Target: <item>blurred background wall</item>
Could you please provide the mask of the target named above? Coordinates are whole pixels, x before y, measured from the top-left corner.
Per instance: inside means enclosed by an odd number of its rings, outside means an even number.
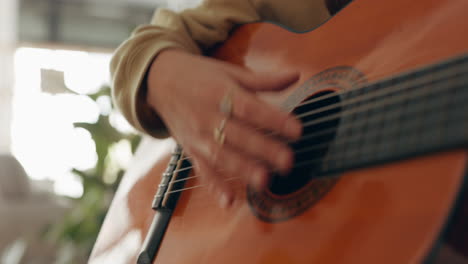
[[[110,98],[108,65],[113,51],[131,32],[137,25],[148,23],[155,9],[161,7],[181,8],[193,5],[200,1],[166,0],[0,0],[0,264],[39,263],[85,263],[113,195],[139,141],[139,137],[114,108]]]
[[[0,3],[0,128],[0,153],[8,152],[10,147],[10,134],[11,112],[11,100],[13,92],[13,55],[16,47],[17,17],[18,10],[17,1],[13,0],[2,0]]]
[[[76,47],[92,49],[100,48],[112,50],[126,38],[127,38],[130,31],[140,24],[148,23],[155,7],[161,6],[162,1],[158,0],[21,0],[19,4],[19,14],[18,18],[19,40],[24,43],[50,44],[57,45],[66,45],[70,47]]]

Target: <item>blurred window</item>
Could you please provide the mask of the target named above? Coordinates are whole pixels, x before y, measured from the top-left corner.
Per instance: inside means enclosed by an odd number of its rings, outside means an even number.
[[[13,103],[12,142],[12,152],[22,164],[30,178],[37,180],[52,180],[55,193],[75,197],[80,197],[84,191],[79,178],[70,172],[73,167],[82,170],[93,168],[97,159],[94,143],[88,131],[72,126],[76,122],[95,122],[101,112],[109,111],[110,106],[108,100],[103,100],[96,102],[84,95],[98,91],[104,85],[109,85],[109,69],[110,54],[33,48],[17,48],[14,58],[15,64],[15,87]],[[120,125],[121,130],[129,130],[125,125]]]

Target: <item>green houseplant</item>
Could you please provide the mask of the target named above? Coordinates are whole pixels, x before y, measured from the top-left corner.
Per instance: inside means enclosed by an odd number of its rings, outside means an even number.
[[[101,112],[96,123],[74,123],[75,127],[87,130],[91,135],[94,142],[97,155],[97,161],[94,167],[84,171],[73,168],[73,173],[80,177],[83,185],[83,195],[79,198],[69,198],[72,204],[72,208],[58,224],[49,227],[46,233],[46,237],[54,242],[58,247],[56,263],[84,263],[89,255],[94,244],[110,203],[124,173],[124,168],[119,164],[115,157],[117,144],[130,144],[131,152],[134,153],[140,141],[140,136],[132,133],[122,133],[113,126],[108,113]],[[95,101],[105,99],[110,102],[110,87],[104,86],[98,92],[86,96]],[[112,103],[110,103],[112,111],[115,111]]]

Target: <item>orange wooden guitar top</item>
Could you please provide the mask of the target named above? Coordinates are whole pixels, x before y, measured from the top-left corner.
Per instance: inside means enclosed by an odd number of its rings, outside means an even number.
[[[276,223],[267,223],[254,216],[245,199],[245,187],[239,182],[233,181],[241,198],[229,209],[220,209],[214,196],[205,188],[197,188],[183,192],[155,261],[162,264],[221,263],[284,264],[325,263],[420,263],[430,254],[447,220],[463,181],[468,157],[465,148],[344,173],[333,189],[321,200],[302,214],[287,221]],[[268,100],[280,104],[311,76],[331,67],[346,65],[359,69],[370,81],[390,77],[398,73],[468,53],[468,1],[464,0],[394,0],[390,1],[356,0],[323,25],[307,33],[294,33],[273,24],[263,23],[245,25],[235,32],[231,39],[218,50],[215,57],[258,70],[298,70],[302,75],[297,85],[278,96],[268,96]],[[154,214],[151,208],[151,202],[169,158],[169,153],[175,142],[169,139],[161,141],[144,141],[136,157],[135,163],[125,176],[111,206],[90,259],[90,263],[134,263]],[[201,185],[197,177],[188,181],[186,187]],[[298,95],[297,102],[290,102],[285,106],[290,109],[304,98]]]

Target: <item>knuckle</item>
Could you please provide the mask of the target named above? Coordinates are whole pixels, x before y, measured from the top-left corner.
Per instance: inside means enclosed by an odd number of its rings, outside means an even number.
[[[258,162],[252,161],[246,167],[246,172],[243,177],[245,180],[250,181],[254,180],[255,177],[259,177],[257,175],[261,174],[266,173],[267,169]]]
[[[231,153],[230,153],[229,157],[226,161],[226,167],[227,171],[231,174],[239,174],[242,169],[243,165],[246,162],[245,159],[243,159],[241,155],[233,152]]]
[[[243,140],[242,147],[248,151],[249,152],[254,153],[258,151],[258,149],[261,145],[261,140],[257,135],[253,134],[245,133],[244,137],[243,135]]]
[[[244,167],[243,173],[240,175],[242,179],[246,180],[250,178],[255,173],[256,169],[256,165],[253,162],[249,162],[245,164]]]
[[[208,151],[207,155],[212,156],[214,156],[218,150],[218,145],[215,143],[211,141],[210,141],[206,143],[205,143],[207,147],[207,153]],[[213,158],[212,161],[213,162],[214,162]]]
[[[276,118],[272,118],[268,119],[271,120],[271,124],[272,128],[276,130],[281,133],[289,118],[288,115],[279,111],[276,111],[279,113],[273,113],[275,117]]]
[[[195,151],[203,160],[205,164],[212,164],[214,161],[214,157],[213,159],[216,149],[217,146],[214,141],[210,138],[205,136],[197,140],[196,147]]]
[[[274,141],[267,145],[266,153],[268,153],[268,161],[271,163],[275,163],[277,160],[277,156],[284,151],[284,147],[279,143],[275,143]]]
[[[249,100],[247,100],[244,96],[243,99],[240,99],[238,105],[233,109],[237,109],[238,114],[240,118],[245,119],[251,119],[252,115],[256,113],[253,112],[254,110]]]
[[[251,160],[247,163],[247,167],[249,170],[250,174],[257,172],[258,170],[262,170],[263,168],[260,164],[260,163],[253,160]]]
[[[225,132],[225,138],[226,142],[229,142],[235,145],[236,145],[240,144],[242,137],[241,135],[242,131],[237,125],[233,124],[233,122],[229,120],[226,121]]]

